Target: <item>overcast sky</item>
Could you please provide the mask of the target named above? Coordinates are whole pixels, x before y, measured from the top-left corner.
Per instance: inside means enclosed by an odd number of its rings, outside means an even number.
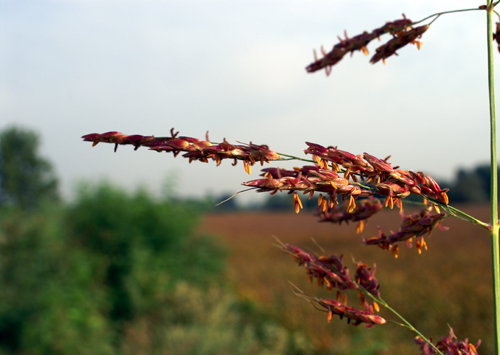
[[[305,67],[313,61],[312,49],[323,45],[328,51],[345,29],[350,36],[382,26],[385,22],[400,19],[402,13],[415,22],[437,11],[478,7],[482,2],[421,0],[417,1],[343,1],[203,0],[139,1],[109,0],[0,0],[0,129],[14,124],[36,130],[42,137],[42,154],[54,163],[65,195],[70,195],[78,181],[106,178],[130,189],[141,184],[157,192],[167,176],[176,177],[176,190],[183,195],[232,193],[242,189],[241,182],[257,178],[260,168],[254,167],[251,177],[246,174],[241,163],[234,167],[226,160],[219,166],[188,161],[180,157],[124,146],[113,153],[113,145],[83,143],[80,138],[84,134],[116,130],[127,134],[166,136],[173,126],[183,135],[202,138],[209,129],[211,141],[232,140],[268,145],[275,151],[302,156],[306,141],[335,146],[356,154],[366,152],[381,158],[392,155],[391,162],[405,169],[421,170],[439,178],[451,178],[459,167],[470,167],[489,159],[485,24],[486,14],[481,11],[441,16],[423,36],[421,51],[411,45],[402,49],[399,55],[374,65],[360,51],[343,59],[327,78],[324,72],[306,74]],[[269,166],[290,167],[300,165],[281,162]],[[245,201],[256,194],[251,192],[237,199]],[[372,55],[379,43],[372,43],[368,49]]]

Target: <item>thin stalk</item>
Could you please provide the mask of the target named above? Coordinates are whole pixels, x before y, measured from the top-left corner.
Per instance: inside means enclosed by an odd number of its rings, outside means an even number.
[[[278,155],[286,157],[289,159],[285,159],[283,158],[279,160],[285,161],[292,160],[296,160],[308,162],[315,163],[315,161],[314,160],[301,158],[293,155],[284,154],[284,153],[277,152]]]
[[[418,21],[413,23],[413,25],[420,23],[424,21],[433,17],[438,17],[445,14],[448,14],[462,12],[474,11],[483,10],[485,9],[475,8],[471,8],[467,9],[463,9],[446,11],[441,12],[430,15]],[[435,19],[431,22],[433,22],[437,19]]]
[[[496,127],[495,98],[494,81],[494,63],[493,54],[494,50],[493,35],[493,0],[488,0],[487,9],[487,37],[488,59],[488,75],[489,97],[490,118],[491,176],[491,224],[492,228],[491,230],[492,260],[493,284],[495,331],[495,344],[496,354],[499,354],[500,334],[500,262],[499,241],[498,218],[498,189],[497,178]]]
[[[472,216],[471,216],[464,212],[450,205],[448,205],[440,204],[436,203],[439,207],[446,211],[447,213],[456,218],[464,220],[480,226],[488,230],[489,231],[491,231],[491,225],[487,223],[483,222]]]
[[[438,353],[436,354],[444,355],[432,342],[431,340],[427,338],[407,320],[395,310],[391,307],[380,297],[375,296],[366,290],[362,285],[358,284],[358,285],[364,292],[364,293],[370,297],[378,303],[386,308],[403,321],[403,324],[397,322],[391,321],[393,323],[403,326],[417,334],[420,337],[434,349]]]
[[[402,316],[395,310],[386,303],[381,299],[380,299],[383,303],[381,304],[402,320],[407,328],[414,332],[421,338],[431,346],[437,353],[437,354],[444,355],[437,347],[410,323]]]

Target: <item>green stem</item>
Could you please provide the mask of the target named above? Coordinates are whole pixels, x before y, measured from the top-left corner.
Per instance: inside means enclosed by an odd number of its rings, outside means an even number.
[[[408,328],[409,329],[414,332],[432,347],[437,353],[438,354],[444,355],[435,345],[420,332],[410,323],[402,316],[400,314],[381,299],[379,299],[383,302],[381,304],[403,321],[403,322]]]
[[[391,322],[405,327],[415,333],[431,346],[437,353],[437,354],[444,355],[438,348],[409,322],[395,310],[391,307],[380,297],[375,296],[366,290],[363,286],[358,284],[359,287],[370,297],[378,303],[386,308],[399,318],[404,324],[399,323],[392,321]]]
[[[301,158],[293,155],[284,154],[284,153],[277,152],[278,155],[286,157],[289,159],[279,159],[282,160],[286,161],[289,160],[296,160],[308,162],[312,163],[316,163],[315,162],[314,160]]]
[[[494,51],[493,34],[493,0],[488,0],[487,5],[487,37],[488,59],[488,75],[489,97],[490,120],[491,172],[491,231],[492,259],[493,287],[495,322],[495,344],[496,354],[499,354],[500,334],[500,270],[498,216],[498,193],[497,174],[496,133],[495,93],[494,86],[494,62],[493,55]]]
[[[484,11],[484,9],[476,8],[471,8],[467,9],[463,9],[446,11],[445,11],[433,14],[428,16],[423,19],[413,23],[411,24],[414,25],[420,23],[430,18],[434,17],[438,17],[445,14],[473,11],[482,10]],[[435,19],[432,21],[433,22]]]
[[[491,231],[491,225],[481,221],[474,217],[469,215],[466,213],[450,205],[438,204],[440,208],[444,210],[449,214],[454,217],[457,218],[473,223],[482,227],[488,230],[489,231]]]

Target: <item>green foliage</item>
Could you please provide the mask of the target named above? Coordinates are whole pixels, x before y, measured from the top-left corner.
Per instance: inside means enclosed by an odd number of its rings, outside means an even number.
[[[163,201],[156,201],[143,191],[130,195],[109,185],[103,184],[96,187],[83,188],[75,203],[65,209],[58,207],[46,208],[30,214],[4,209],[0,222],[0,352],[38,354],[114,354],[124,341],[126,325],[170,305],[165,301],[178,280],[182,279],[199,287],[205,287],[221,278],[224,265],[225,250],[216,240],[202,236],[195,236],[194,231],[199,214],[190,207]]]
[[[256,305],[239,299],[224,277],[226,250],[216,238],[196,234],[196,227],[203,209],[192,201],[186,203],[168,198],[162,200],[153,198],[145,190],[130,194],[108,184],[82,186],[75,201],[68,206],[45,206],[29,213],[13,209],[0,210],[0,354],[144,354],[148,353],[203,354],[312,354],[314,348],[306,336],[296,330],[291,330],[259,311]]]
[[[313,354],[314,346],[302,332],[284,327],[280,321],[265,314],[253,303],[239,299],[225,280],[225,264],[226,250],[217,238],[195,233],[201,214],[213,208],[214,200],[207,198],[202,201],[178,199],[168,188],[159,199],[142,190],[130,194],[109,184],[82,185],[74,202],[66,206],[49,204],[58,200],[57,182],[50,163],[38,156],[39,140],[36,133],[13,127],[0,132],[0,207],[16,207],[0,209],[0,354],[129,354],[152,353],[201,354]],[[237,209],[233,199],[223,207],[230,210]]]
[[[93,188],[87,186],[81,189],[77,202],[69,208],[67,222],[69,233],[75,237],[74,242],[86,251],[100,260],[99,279],[107,287],[110,307],[109,318],[116,322],[129,321],[139,313],[155,307],[157,301],[146,296],[167,291],[173,281],[180,279],[186,279],[199,284],[205,284],[210,281],[210,276],[221,272],[223,268],[224,252],[221,248],[201,237],[192,238],[200,215],[188,204],[156,201],[144,191],[139,191],[130,196],[123,191],[106,184],[102,184]]]
[[[35,132],[15,127],[11,127],[0,132],[0,206],[10,206],[19,207],[23,209],[32,209],[38,205],[44,200],[56,201],[59,197],[57,187],[58,183],[53,171],[51,164],[46,160],[38,155],[39,143],[39,137]]]
[[[254,311],[249,319],[247,312],[242,309],[246,307],[246,302],[241,301],[232,293],[225,289],[218,287],[212,287],[202,290],[180,281],[169,296],[167,301],[170,306],[162,308],[155,316],[155,332],[148,331],[146,324],[150,323],[150,319],[143,319],[130,325],[126,332],[135,336],[124,342],[122,350],[124,354],[153,353],[155,348],[161,348],[163,354],[186,354],[209,355],[239,354],[243,355],[262,354],[276,355],[287,354],[316,354],[314,347],[305,335],[298,331],[291,331],[278,323]]]
[[[94,287],[91,266],[88,259],[79,252],[68,248],[68,241],[62,229],[60,209],[40,211],[38,214],[12,213],[2,216],[0,234],[2,243],[0,250],[0,346],[5,352],[14,353],[23,350],[30,354],[75,354],[86,353],[81,347],[82,342],[94,344],[93,349],[96,354],[111,353],[106,350],[111,335],[105,318],[101,312],[103,292]]]

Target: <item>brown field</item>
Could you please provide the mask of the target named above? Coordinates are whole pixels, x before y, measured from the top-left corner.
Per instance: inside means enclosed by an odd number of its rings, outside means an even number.
[[[240,297],[255,301],[262,309],[291,328],[305,330],[314,341],[321,354],[419,354],[418,350],[412,341],[414,334],[406,329],[392,324],[366,329],[362,326],[354,327],[336,317],[328,324],[326,316],[292,293],[288,281],[292,282],[309,295],[320,297],[335,297],[313,284],[307,282],[304,269],[298,267],[291,258],[274,246],[273,234],[281,240],[320,254],[317,246],[311,241],[311,236],[330,254],[343,254],[347,266],[354,266],[351,260],[362,261],[370,265],[376,263],[381,295],[387,302],[426,335],[439,339],[448,333],[448,324],[452,326],[459,339],[469,338],[474,344],[480,338],[483,342],[479,350],[481,354],[493,354],[492,333],[493,328],[490,260],[490,243],[487,231],[479,227],[455,218],[447,218],[442,224],[449,227],[448,231],[435,230],[430,238],[426,238],[429,250],[419,255],[416,249],[401,245],[398,259],[375,246],[365,246],[360,239],[376,235],[379,224],[383,231],[397,230],[401,220],[397,210],[381,212],[370,220],[363,233],[356,235],[354,224],[341,226],[316,222],[317,218],[308,212],[294,213],[269,213],[265,212],[212,214],[205,216],[199,232],[221,236],[229,250],[228,278],[234,283]],[[489,221],[488,208],[481,206],[469,207],[457,207],[483,221]],[[353,306],[359,305],[355,293],[349,295],[349,304]],[[388,319],[397,320],[386,310],[381,310],[381,315]]]

